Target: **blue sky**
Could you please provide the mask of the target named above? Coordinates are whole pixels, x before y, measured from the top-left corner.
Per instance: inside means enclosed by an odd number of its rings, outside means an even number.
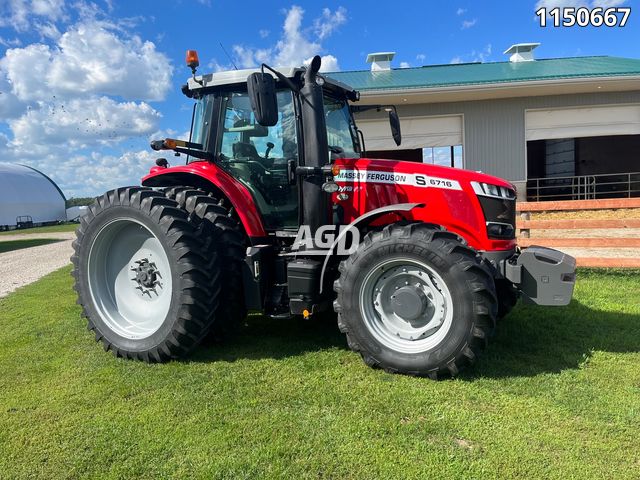
[[[366,69],[365,54],[376,51],[397,51],[394,67],[481,61],[485,62],[504,61],[503,51],[513,43],[541,42],[537,58],[600,55],[640,58],[640,0],[611,0],[427,1],[364,2],[360,1],[235,2],[211,0],[150,1],[88,0],[0,0],[0,161],[30,164],[51,176],[69,196],[95,195],[115,186],[137,184],[156,156],[148,149],[148,139],[184,135],[189,127],[191,102],[178,92],[190,72],[184,66],[185,49],[194,48],[200,53],[201,72],[231,68],[231,64],[219,45],[221,41],[238,67],[251,67],[264,60],[274,64],[300,64],[315,54],[323,55],[326,68],[343,70]],[[633,9],[626,28],[541,28],[534,12],[540,6],[567,6],[582,4],[601,6],[629,6]]]

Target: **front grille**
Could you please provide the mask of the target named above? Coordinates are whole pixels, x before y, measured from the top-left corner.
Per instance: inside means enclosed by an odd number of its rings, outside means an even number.
[[[515,239],[516,210],[516,204],[515,199],[496,198],[483,196],[478,196],[485,218],[486,225],[489,238],[500,239]]]

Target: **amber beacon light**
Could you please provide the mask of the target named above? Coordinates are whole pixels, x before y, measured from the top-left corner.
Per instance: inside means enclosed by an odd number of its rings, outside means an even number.
[[[187,66],[191,68],[194,72],[195,74],[195,70],[199,65],[199,60],[198,55],[196,50],[187,50],[186,55],[186,62]]]

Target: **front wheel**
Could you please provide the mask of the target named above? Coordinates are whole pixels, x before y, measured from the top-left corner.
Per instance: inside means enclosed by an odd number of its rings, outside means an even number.
[[[339,328],[346,334],[350,348],[360,353],[367,365],[383,368],[388,371],[437,378],[443,374],[454,376],[465,366],[475,361],[494,328],[497,311],[497,303],[493,278],[474,251],[468,248],[457,235],[425,224],[389,225],[381,231],[369,233],[356,252],[340,264],[340,276],[334,284],[337,296],[334,306],[338,314]]]

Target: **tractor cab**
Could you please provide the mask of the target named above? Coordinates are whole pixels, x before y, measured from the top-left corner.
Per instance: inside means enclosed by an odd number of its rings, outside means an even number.
[[[298,182],[295,173],[297,167],[303,164],[304,129],[300,121],[301,102],[297,92],[286,85],[276,83],[275,96],[276,119],[273,125],[266,126],[259,123],[252,107],[246,81],[252,71],[238,71],[236,79],[242,82],[215,85],[214,74],[200,79],[202,86],[192,80],[189,90],[196,98],[192,137],[192,142],[203,145],[203,150],[212,155],[219,166],[244,185],[251,193],[261,213],[267,229],[297,228],[299,224]],[[326,81],[323,90],[323,105],[328,144],[324,164],[339,156],[351,158],[359,157],[360,147],[354,122],[347,101],[347,90]],[[299,85],[303,71],[298,69],[291,72],[286,72],[294,85]]]
[[[310,221],[317,226],[331,222],[326,200],[327,195],[321,191],[322,180],[317,169],[330,165],[337,159],[358,159],[364,151],[364,140],[354,121],[353,110],[349,103],[359,100],[359,93],[346,85],[318,73],[320,63],[318,57],[306,68],[274,69],[264,64],[260,70],[238,70],[198,76],[194,74],[182,88],[183,94],[195,100],[189,142],[168,140],[163,143],[155,142],[155,147],[170,148],[188,154],[191,160],[210,160],[243,185],[250,193],[260,213],[265,229],[271,231],[294,229]],[[304,202],[312,217],[305,219]],[[395,109],[389,113],[398,125]]]

